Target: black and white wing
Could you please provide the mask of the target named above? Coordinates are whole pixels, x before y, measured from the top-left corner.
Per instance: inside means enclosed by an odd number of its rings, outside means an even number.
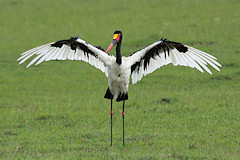
[[[18,63],[21,64],[33,56],[36,56],[30,62],[27,66],[27,68],[29,67],[33,64],[37,65],[44,61],[57,60],[81,60],[89,63],[99,69],[107,75],[107,71],[106,66],[107,66],[109,62],[113,57],[104,52],[101,48],[93,46],[94,45],[89,44],[83,40],[78,37],[71,37],[70,39],[57,41],[58,42],[49,43],[32,49],[25,52],[20,55],[22,56],[16,60],[21,62]]]
[[[165,39],[162,39],[158,41],[141,50],[134,53],[129,57],[128,58],[129,65],[131,66],[131,70],[132,82],[133,84],[137,83],[137,81],[141,80],[141,78],[161,67],[170,63],[171,63],[175,66],[179,65],[182,66],[188,66],[192,68],[195,68],[204,73],[203,69],[204,69],[210,74],[212,74],[208,67],[205,65],[209,64],[210,65],[217,70],[220,71],[219,67],[217,66],[221,67],[221,65],[217,62],[215,57],[209,54],[194,48],[177,42],[169,41]]]

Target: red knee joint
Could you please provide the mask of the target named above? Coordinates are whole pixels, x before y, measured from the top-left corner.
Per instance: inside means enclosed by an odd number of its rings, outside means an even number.
[[[113,111],[111,109],[111,116],[113,116]]]
[[[125,112],[123,110],[122,114],[123,118],[125,116]]]

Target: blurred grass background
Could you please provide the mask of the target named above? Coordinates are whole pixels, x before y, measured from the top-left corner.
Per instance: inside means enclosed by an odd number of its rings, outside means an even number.
[[[141,1],[133,0],[124,0],[120,1],[112,0],[101,1],[93,0],[86,1],[80,0],[44,0],[40,1],[22,0],[0,0],[0,127],[0,159],[128,159],[240,159],[240,135],[239,131],[240,81],[239,45],[240,41],[240,2],[236,0],[194,0],[145,0]],[[163,37],[195,47],[216,56],[222,65],[221,72],[213,71],[213,75],[203,74],[194,69],[182,67],[165,66],[144,78],[134,86],[130,84],[129,93],[129,99],[126,103],[126,147],[122,147],[122,130],[121,103],[114,103],[114,113],[113,140],[114,148],[110,148],[110,102],[103,97],[107,87],[107,79],[103,73],[86,63],[77,61],[57,61],[45,62],[38,66],[25,69],[26,64],[18,66],[16,60],[22,52],[42,44],[68,38],[76,35],[94,45],[100,45],[106,49],[112,40],[114,30],[123,30],[123,36],[122,53],[125,57]],[[110,53],[115,54],[114,50]]]

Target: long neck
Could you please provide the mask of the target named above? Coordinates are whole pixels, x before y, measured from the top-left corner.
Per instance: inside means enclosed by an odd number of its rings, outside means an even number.
[[[122,60],[121,56],[122,58],[121,54],[121,50],[120,52],[121,48],[121,39],[118,44],[117,42],[116,51],[116,57],[117,57],[116,61],[120,66],[122,62]]]

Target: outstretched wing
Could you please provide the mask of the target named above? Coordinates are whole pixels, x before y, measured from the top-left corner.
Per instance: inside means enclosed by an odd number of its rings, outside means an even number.
[[[217,70],[220,71],[219,67],[217,66],[221,67],[221,65],[217,62],[215,57],[209,54],[194,48],[177,42],[169,41],[165,39],[162,39],[141,50],[134,53],[129,57],[128,56],[129,65],[131,66],[131,70],[132,82],[133,84],[137,83],[137,81],[141,80],[142,77],[150,73],[151,73],[162,66],[172,63],[175,66],[179,65],[182,66],[188,66],[192,68],[195,68],[204,73],[203,69],[204,69],[210,74],[212,74],[208,67],[205,65],[209,64],[210,65]]]
[[[70,39],[57,41],[58,42],[49,43],[32,49],[25,52],[21,54],[21,57],[16,61],[20,61],[19,64],[21,64],[33,56],[35,56],[35,58],[27,65],[27,69],[29,67],[33,64],[37,65],[44,61],[57,60],[82,60],[89,63],[99,69],[107,75],[107,71],[106,66],[107,66],[109,62],[113,57],[104,52],[102,48],[100,47],[96,47],[86,42],[78,37],[71,37]]]

